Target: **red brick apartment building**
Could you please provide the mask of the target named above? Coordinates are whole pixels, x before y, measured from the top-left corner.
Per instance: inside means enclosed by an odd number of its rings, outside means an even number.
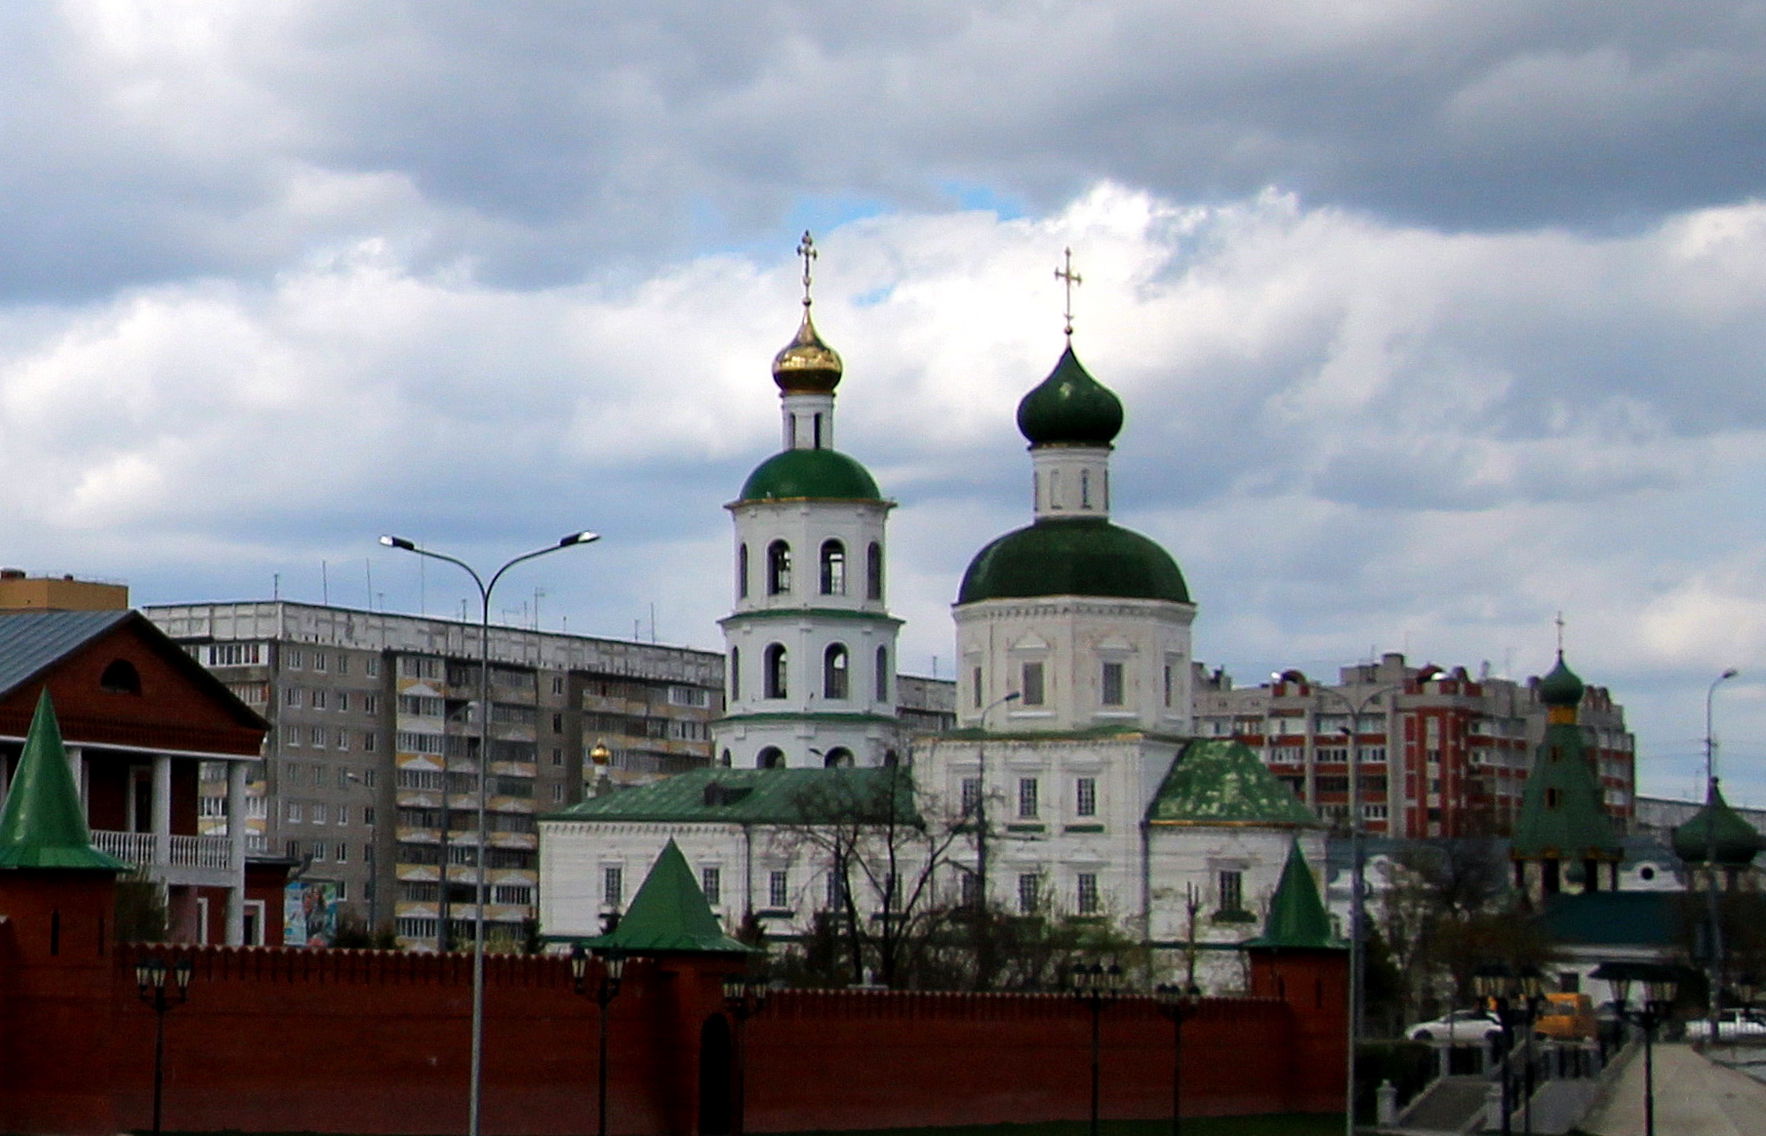
[[[1347,818],[1350,798],[1350,736],[1357,756],[1362,818],[1366,831],[1406,838],[1508,835],[1519,809],[1534,750],[1544,736],[1545,708],[1536,695],[1537,676],[1523,683],[1482,674],[1474,678],[1464,667],[1410,666],[1402,654],[1386,653],[1379,662],[1342,667],[1335,685],[1317,681],[1296,670],[1286,670],[1260,686],[1236,688],[1228,674],[1199,668],[1194,685],[1195,729],[1199,737],[1234,736],[1258,750],[1272,770],[1323,816],[1339,823]],[[1622,708],[1604,687],[1589,686],[1579,710],[1607,814],[1624,830],[1633,818],[1635,797],[1635,750]]]

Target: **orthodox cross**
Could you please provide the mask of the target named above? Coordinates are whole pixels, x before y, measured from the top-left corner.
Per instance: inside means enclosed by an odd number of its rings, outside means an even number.
[[[1554,621],[1556,626],[1557,646],[1558,655],[1561,657],[1564,649],[1564,636],[1565,622],[1561,612],[1559,610]]]
[[[802,303],[807,309],[812,303],[810,293],[812,278],[811,264],[818,256],[811,233],[806,229],[795,252],[803,261],[803,270],[802,281],[804,292]]]
[[[1082,283],[1082,276],[1072,271],[1072,259],[1070,247],[1064,249],[1064,265],[1054,270],[1055,278],[1063,282],[1065,286],[1064,332],[1069,341],[1073,333],[1072,298],[1073,287]]]

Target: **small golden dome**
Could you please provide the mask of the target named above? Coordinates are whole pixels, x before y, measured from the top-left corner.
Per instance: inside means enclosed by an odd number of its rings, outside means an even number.
[[[806,300],[802,322],[794,340],[776,355],[773,364],[773,376],[780,390],[785,394],[831,393],[842,378],[843,364],[838,354],[821,340],[815,329]]]

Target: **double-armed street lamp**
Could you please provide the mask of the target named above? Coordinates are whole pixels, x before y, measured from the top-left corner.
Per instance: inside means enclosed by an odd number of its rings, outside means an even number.
[[[1503,1042],[1500,1070],[1502,1091],[1501,1132],[1506,1136],[1511,1130],[1511,1116],[1513,1109],[1511,1063],[1514,1033],[1517,1027],[1524,1028],[1526,1063],[1526,1071],[1523,1083],[1523,1131],[1531,1136],[1531,1101],[1534,1085],[1532,1038],[1534,1025],[1544,998],[1544,977],[1538,968],[1530,965],[1516,969],[1504,964],[1493,964],[1479,968],[1473,979],[1474,992],[1492,1008],[1501,1027]]]
[[[1154,992],[1160,1013],[1174,1024],[1172,1091],[1172,1136],[1181,1136],[1181,1118],[1182,1092],[1181,1088],[1183,1023],[1196,1012],[1201,996],[1201,989],[1194,982],[1187,984],[1159,984]]]
[[[600,975],[591,993],[598,1008],[597,1109],[597,1136],[607,1136],[607,1110],[608,1021],[610,1004],[620,993],[626,961],[625,953],[617,947],[596,953],[602,964]],[[581,943],[573,944],[570,956],[570,964],[575,994],[590,995],[586,982],[589,955]]]
[[[745,1125],[747,1054],[746,1022],[764,1008],[770,990],[765,980],[744,975],[730,975],[724,979],[722,988],[726,1006],[735,1023],[735,1097],[731,1129],[734,1136],[743,1136]]]
[[[1645,1076],[1645,1136],[1655,1136],[1653,1042],[1656,1029],[1670,1018],[1679,990],[1680,971],[1676,967],[1664,964],[1635,962],[1606,962],[1593,972],[1592,977],[1607,981],[1614,994],[1613,1006],[1622,1018],[1639,1026],[1644,1036]],[[1638,1008],[1631,1008],[1628,998],[1634,983],[1641,983],[1643,996]]]
[[[487,582],[467,561],[417,546],[413,540],[391,535],[380,536],[381,545],[455,565],[465,571],[477,586],[481,601],[481,624],[478,713],[479,735],[476,812],[475,897],[468,1136],[480,1136],[484,1019],[484,978],[488,787],[490,768],[490,614],[493,591],[504,574],[513,566],[548,554],[599,540],[599,533],[580,531],[565,535],[554,544],[513,557],[493,572]],[[446,952],[449,945],[451,914],[448,877],[450,812],[448,805],[447,760],[443,754],[441,891],[438,909],[438,951]]]
[[[152,1113],[152,1136],[160,1136],[162,1124],[165,1019],[171,1008],[188,1002],[188,989],[194,973],[194,963],[187,957],[180,958],[168,968],[164,960],[156,956],[143,956],[137,960],[135,967],[139,998],[155,1013],[155,1034]],[[168,977],[172,985],[168,989]]]
[[[1120,997],[1124,983],[1124,975],[1120,965],[1112,964],[1106,968],[1100,962],[1089,965],[1077,964],[1071,970],[1071,990],[1075,997],[1090,1009],[1091,1021],[1089,1135],[1099,1136],[1101,1053],[1100,1040],[1102,1010]]]

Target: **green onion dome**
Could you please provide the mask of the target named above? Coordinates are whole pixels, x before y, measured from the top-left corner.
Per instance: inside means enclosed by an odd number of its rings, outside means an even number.
[[[769,500],[820,499],[881,501],[881,494],[874,479],[858,461],[842,453],[826,449],[794,449],[782,451],[765,461],[749,475],[738,500],[744,502]]]
[[[806,299],[802,322],[794,340],[776,355],[773,364],[773,374],[776,384],[784,394],[830,394],[840,382],[843,372],[843,364],[838,354],[821,341],[812,321]]]
[[[1573,707],[1579,706],[1585,691],[1585,683],[1567,667],[1560,650],[1555,667],[1540,682],[1537,689],[1540,700],[1548,706]]]
[[[1069,344],[1054,369],[1042,383],[1025,395],[1018,406],[1017,421],[1020,431],[1034,446],[1054,444],[1109,445],[1122,428],[1124,408],[1116,395],[1093,379],[1080,363]]]
[[[1692,818],[1672,831],[1671,843],[1676,854],[1684,863],[1704,865],[1708,853],[1714,851],[1716,865],[1724,867],[1741,867],[1749,865],[1766,844],[1759,833],[1750,825],[1723,799],[1720,789],[1713,785],[1713,799]],[[1710,845],[1713,826],[1715,838],[1714,850]]]
[[[1153,540],[1099,518],[1044,520],[1000,537],[982,549],[971,562],[963,578],[957,603],[964,604],[993,599],[1065,595],[1191,602],[1184,578],[1170,555]]]

